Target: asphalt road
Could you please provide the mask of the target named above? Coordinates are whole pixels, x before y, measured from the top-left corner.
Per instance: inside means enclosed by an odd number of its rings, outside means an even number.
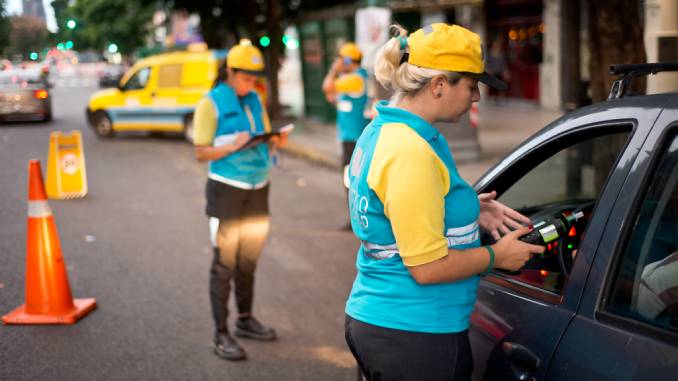
[[[355,274],[354,261],[358,243],[352,235],[340,229],[346,221],[344,198],[338,173],[289,157],[282,157],[273,174],[271,195],[272,229],[257,272],[255,315],[277,329],[280,339],[272,344],[240,340],[250,356],[246,362],[232,363],[220,359],[211,352],[213,329],[208,300],[208,273],[211,256],[203,194],[206,167],[193,159],[191,146],[179,138],[127,135],[100,141],[85,124],[84,108],[93,88],[54,88],[54,121],[48,125],[28,123],[0,125],[0,314],[6,314],[24,302],[27,165],[30,158],[40,158],[45,172],[50,131],[82,130],[90,192],[83,200],[49,201],[56,221],[74,298],[95,297],[99,308],[73,326],[0,326],[0,380],[355,380],[355,364],[343,340],[344,302]]]

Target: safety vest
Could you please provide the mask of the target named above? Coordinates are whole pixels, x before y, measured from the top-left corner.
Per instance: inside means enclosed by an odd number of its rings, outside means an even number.
[[[253,91],[242,97],[238,97],[232,87],[224,83],[220,83],[208,93],[208,97],[213,103],[218,116],[217,127],[213,145],[218,146],[234,142],[238,133],[246,131],[253,135],[266,133],[267,117],[257,94]],[[243,189],[260,189],[268,183],[270,169],[269,150],[267,144],[261,144],[254,147],[232,153],[218,160],[209,162],[209,178]]]
[[[367,91],[367,82],[368,76],[367,71],[363,68],[359,68],[349,75],[358,75],[362,78],[363,82],[362,90],[355,93],[341,93],[337,101],[337,133],[339,141],[355,142],[362,132],[369,121],[364,115],[368,100]]]
[[[384,174],[372,173],[376,155],[407,155],[416,142],[416,149],[432,150],[435,155],[426,152],[435,159],[441,177],[445,170],[449,179],[449,189],[441,189],[444,199],[444,229],[439,233],[432,232],[442,244],[437,252],[446,255],[445,240],[447,248],[466,249],[480,246],[478,220],[480,205],[475,190],[459,176],[451,153],[446,140],[436,129],[423,119],[402,109],[388,107],[385,101],[377,105],[378,115],[367,127],[359,139],[349,167],[349,201],[352,229],[361,242],[356,261],[358,271],[346,307],[346,313],[353,318],[373,325],[416,332],[443,333],[459,332],[468,328],[470,316],[476,299],[476,293],[479,277],[475,276],[455,282],[425,285],[418,284],[403,263],[390,220],[386,215],[384,205],[375,191],[368,182],[368,178],[388,179],[403,175],[396,170],[391,170]],[[412,210],[413,216],[420,208],[413,204]],[[419,202],[427,203],[429,198],[424,196]],[[386,141],[387,136],[390,143],[380,144],[380,140]],[[439,218],[440,214],[435,214],[432,218]]]

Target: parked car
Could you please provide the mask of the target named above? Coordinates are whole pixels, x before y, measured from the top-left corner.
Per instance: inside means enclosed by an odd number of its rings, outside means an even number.
[[[99,76],[99,87],[106,88],[117,87],[125,72],[125,68],[121,65],[117,65],[109,64],[104,66]]]
[[[16,121],[29,120],[50,121],[52,118],[52,102],[49,90],[49,85],[44,73],[39,67],[35,69],[9,69],[0,72],[0,121]]]
[[[678,373],[678,92],[651,95],[623,96],[629,81],[635,76],[663,70],[678,70],[678,64],[616,65],[613,72],[624,76],[613,85],[611,99],[566,114],[534,135],[485,174],[474,186],[478,192],[498,191],[500,201],[528,215],[534,222],[563,213],[582,212],[583,216],[563,236],[549,243],[545,255],[533,257],[520,272],[510,273],[496,271],[482,279],[469,331],[475,364],[474,380],[675,380]],[[483,235],[483,244],[494,243],[490,235]]]

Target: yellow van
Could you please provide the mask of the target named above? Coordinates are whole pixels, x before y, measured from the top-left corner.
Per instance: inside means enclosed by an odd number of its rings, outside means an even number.
[[[182,132],[188,141],[192,141],[192,119],[195,106],[200,98],[210,90],[217,75],[218,65],[227,56],[225,51],[204,50],[202,51],[181,51],[164,53],[148,57],[139,61],[123,75],[117,87],[96,92],[90,98],[87,109],[88,122],[100,137],[109,137],[120,131]]]

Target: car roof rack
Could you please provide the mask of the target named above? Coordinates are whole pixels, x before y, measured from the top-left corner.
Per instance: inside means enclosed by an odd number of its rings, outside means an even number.
[[[607,99],[609,100],[622,98],[626,92],[631,82],[634,78],[664,71],[678,71],[678,62],[672,63],[655,63],[633,64],[616,64],[610,65],[610,73],[613,75],[622,75],[622,77],[614,81]]]

